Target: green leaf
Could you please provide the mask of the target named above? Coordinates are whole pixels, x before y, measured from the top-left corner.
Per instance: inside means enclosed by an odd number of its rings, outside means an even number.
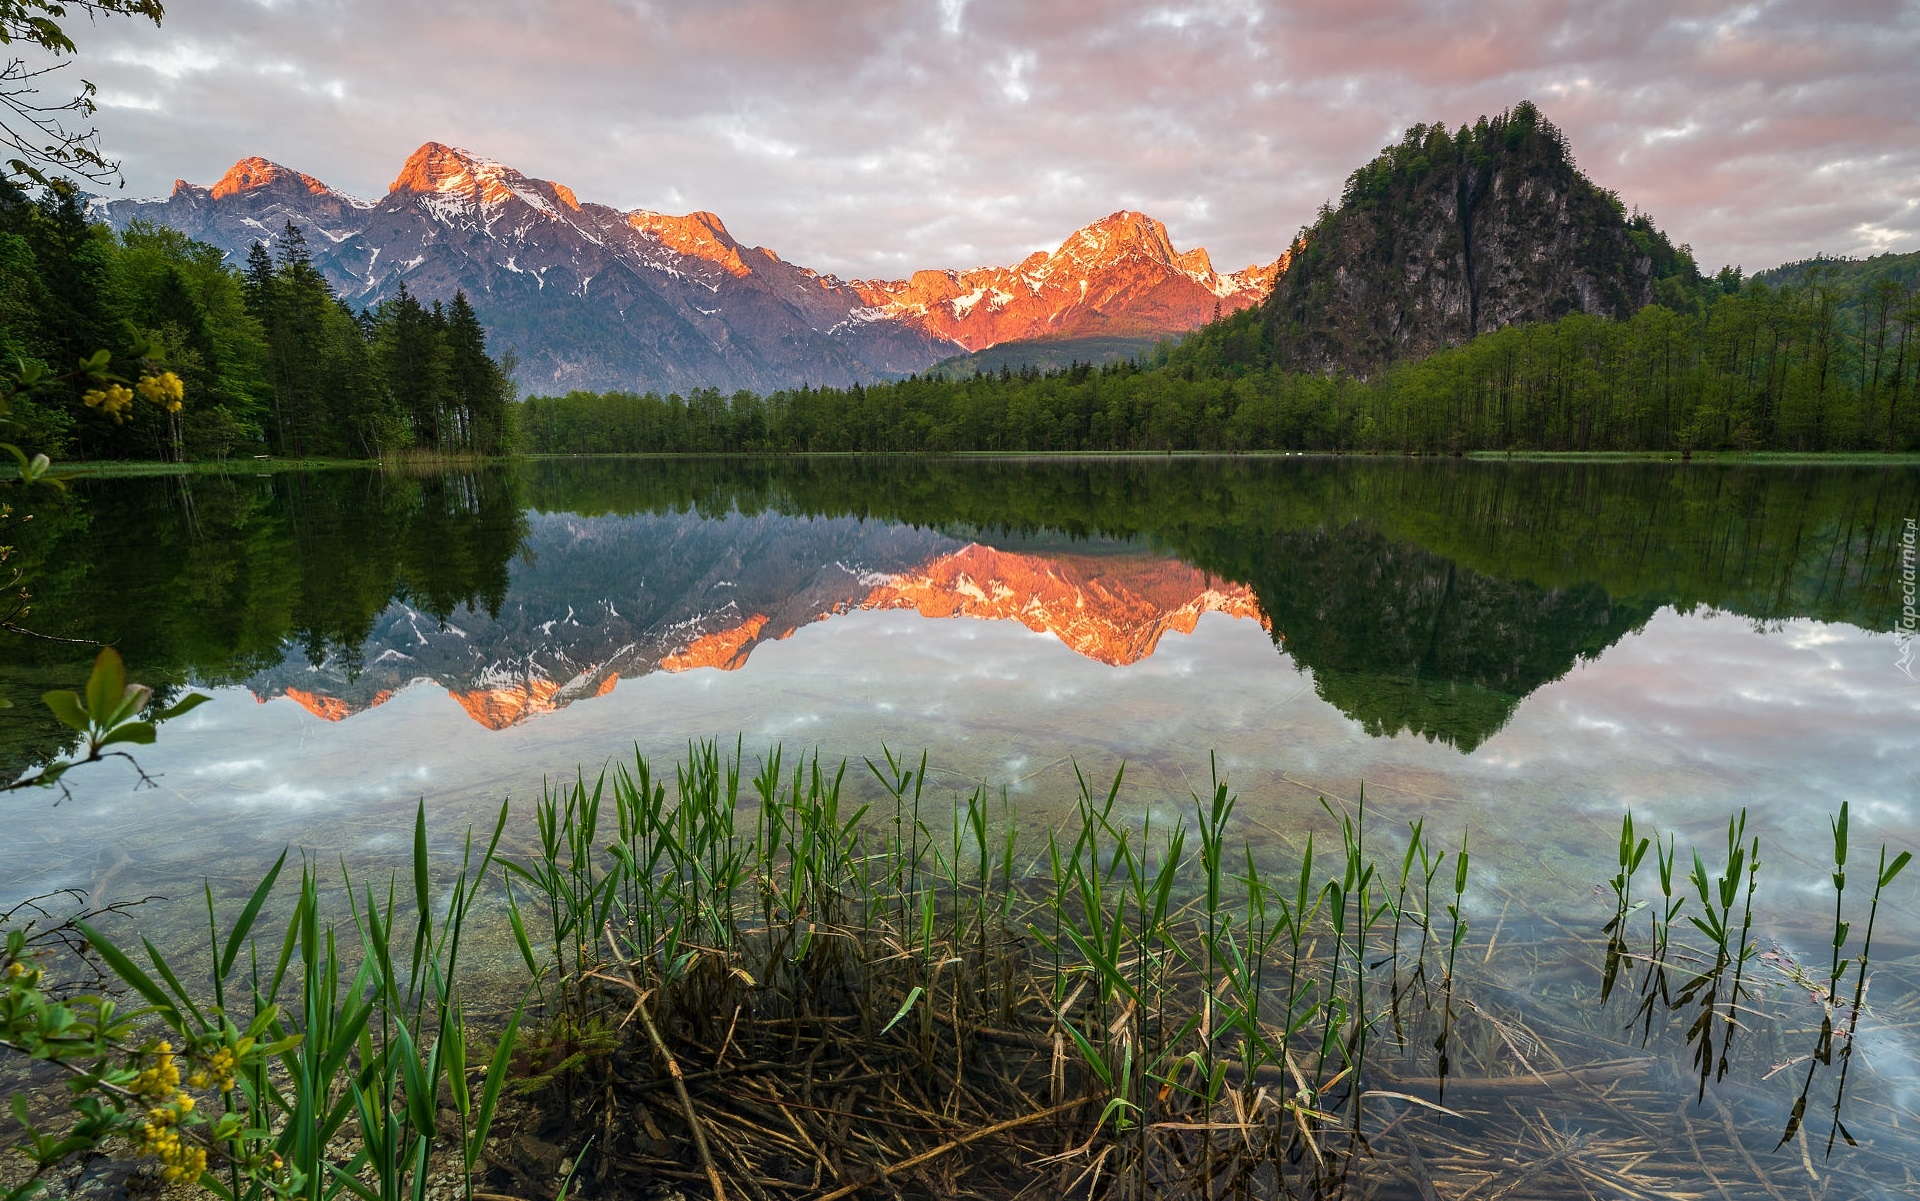
[[[424,799],[417,804],[413,849],[413,873],[418,917],[423,934],[431,928],[430,879],[428,860],[428,848],[424,810]]]
[[[169,1019],[169,1025],[179,1028],[179,1014],[166,992],[156,983],[113,943],[84,921],[75,920],[74,924],[89,941],[101,957],[121,980],[136,991],[154,1007]]]
[[[203,1028],[212,1028],[214,1023],[209,1022],[201,1012],[170,966],[150,939],[143,937],[142,941],[152,963],[163,979],[173,990],[175,994]]]
[[[435,1089],[423,1069],[416,1046],[403,1020],[394,1026],[394,1037],[406,1085],[406,1102],[409,1119],[417,1131],[430,1139],[437,1135],[436,1122]]]
[[[230,971],[240,948],[251,928],[286,861],[287,852],[284,848],[282,853],[268,874],[256,888],[229,934],[219,967],[219,976],[224,979]]]
[[[1878,883],[1881,888],[1887,887],[1908,865],[1912,859],[1912,852],[1902,851],[1881,873]]]
[[[205,694],[191,693],[174,704],[164,709],[154,716],[156,721],[166,721],[178,717],[213,699]]]
[[[466,1076],[466,1031],[463,1014],[456,1008],[443,1021],[440,1049],[444,1051],[445,1071],[456,1109],[463,1120],[469,1119],[471,1112],[471,1097]]]
[[[102,747],[123,742],[130,742],[142,745],[149,745],[156,741],[157,733],[153,723],[142,721],[125,722],[117,726],[98,742],[97,746]]]
[[[123,688],[118,702],[108,711],[95,710],[93,715],[100,726],[110,729],[115,728],[135,717],[145,708],[152,696],[152,688],[139,684],[132,684]]]
[[[125,664],[116,649],[104,646],[97,657],[86,687],[86,701],[88,712],[101,717],[118,707],[125,689]]]
[[[505,1083],[525,1006],[524,997],[502,1034],[497,1048],[488,1069],[481,1099],[465,1156],[469,1167],[476,1162],[486,1142],[501,1090]]]
[[[554,1201],[566,1201],[567,1196],[575,1174],[584,1160],[586,1151],[593,1141],[594,1137],[590,1136],[586,1143],[575,1157],[562,1182]],[[1850,1135],[1848,1141],[1852,1142]]]
[[[357,1176],[344,1171],[338,1166],[330,1162],[325,1164],[326,1169],[334,1178],[336,1185],[342,1185],[363,1201],[383,1201],[383,1199],[367,1185],[360,1181]]]
[[[48,691],[42,695],[42,701],[64,725],[81,732],[87,731],[90,725],[87,712],[79,696],[70,690]]]
[[[506,891],[509,903],[509,921],[515,941],[530,974],[537,981],[543,973],[532,949],[517,903],[509,886]],[[509,867],[515,866],[509,863]]]
[[[885,1025],[880,1033],[884,1035],[888,1032],[907,1015],[915,1003],[924,994],[922,987],[915,985],[909,993],[890,1021]]]
[[[1087,1065],[1099,1078],[1104,1086],[1112,1087],[1112,1074],[1109,1067],[1078,1029],[1071,1022],[1061,1022],[1062,1026],[1080,1050]]]

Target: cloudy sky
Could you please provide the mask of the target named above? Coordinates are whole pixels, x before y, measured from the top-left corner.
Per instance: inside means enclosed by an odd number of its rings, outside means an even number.
[[[1355,168],[1414,121],[1460,123],[1531,97],[1567,132],[1582,167],[1693,247],[1708,270],[1730,261],[1752,270],[1812,254],[1920,250],[1920,0],[1314,0],[1147,3],[1112,0],[171,0],[162,30],[114,20],[80,31],[82,71],[99,85],[104,142],[123,161],[128,195],[164,194],[176,176],[208,184],[237,158],[258,153],[359,196],[381,196],[409,152],[428,139],[457,144],[620,207],[717,211],[740,240],[772,247],[791,261],[847,275],[894,275],[919,267],[1009,263],[1118,208],[1138,208],[1166,221],[1178,246],[1206,245],[1222,269],[1271,259]]]

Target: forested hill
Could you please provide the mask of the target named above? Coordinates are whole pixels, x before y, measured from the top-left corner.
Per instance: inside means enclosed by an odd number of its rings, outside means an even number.
[[[1920,284],[1920,251],[1901,254],[1888,253],[1859,259],[1821,255],[1755,273],[1754,280],[1774,288],[1824,286],[1838,293],[1843,307],[1859,302],[1876,290],[1895,297],[1913,292]]]
[[[1338,207],[1327,207],[1294,241],[1285,270],[1263,308],[1266,358],[1285,369],[1365,375],[1508,326],[1554,320],[1575,312],[1624,319],[1657,299],[1671,301],[1700,286],[1699,273],[1686,248],[1677,249],[1644,215],[1629,216],[1618,197],[1594,184],[1576,166],[1562,133],[1527,101],[1504,113],[1450,133],[1444,125],[1419,125],[1349,177]]]

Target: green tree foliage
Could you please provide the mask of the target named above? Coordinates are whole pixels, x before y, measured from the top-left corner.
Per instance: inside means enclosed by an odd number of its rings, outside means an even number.
[[[1853,295],[1818,278],[1803,289],[1750,283],[1727,295],[1718,283],[1683,311],[1656,303],[1621,321],[1576,312],[1555,322],[1509,327],[1363,380],[1271,366],[1270,327],[1255,309],[1229,316],[1154,354],[1159,366],[1126,363],[945,378],[937,375],[875,385],[725,396],[710,390],[672,396],[584,393],[530,398],[520,406],[521,447],[533,453],[1087,451],[1382,451],[1441,454],[1467,451],[1920,450],[1920,291],[1877,278]]]
[[[0,183],[0,354],[16,365],[40,368],[51,382],[14,401],[15,440],[28,451],[93,458],[171,459],[220,455],[239,441],[257,436],[266,355],[235,279],[216,249],[192,242],[177,233],[137,222],[120,236],[87,219],[81,196],[67,184],[50,185],[36,199],[9,182]],[[85,402],[91,382],[73,367],[104,348],[117,363],[137,358],[136,345],[165,358],[193,401],[176,413],[158,405],[135,405],[113,416]]]
[[[225,263],[218,249],[139,220],[119,234],[88,220],[81,195],[57,182],[36,196],[0,180],[0,355],[64,378],[14,402],[15,441],[28,451],[91,459],[205,459],[238,453],[371,458],[410,447],[451,454],[499,454],[510,442],[511,386],[507,370],[488,356],[485,333],[464,295],[429,309],[405,292],[371,312],[356,313],[337,297],[311,262],[303,232],[289,223],[268,246],[256,243],[240,271]],[[147,347],[180,378],[185,397],[179,411],[143,404],[110,414],[85,402],[89,381],[71,367],[103,347],[122,362],[135,344]]]
[[[1866,285],[1887,280],[1906,292],[1920,286],[1920,251],[1901,254],[1889,253],[1862,259],[1821,256],[1789,263],[1757,273],[1753,278],[1772,287],[1802,287],[1819,280],[1848,294],[1858,296]]]
[[[260,399],[266,392],[266,359],[238,277],[224,265],[219,251],[170,229],[136,221],[122,236],[120,261],[136,324],[151,331],[165,362],[179,377],[192,403],[175,416],[181,446],[194,456],[224,457],[253,437],[262,414]]]
[[[1687,314],[1655,305],[1620,323],[1578,313],[1553,324],[1503,330],[1398,369],[1366,389],[1365,415],[1354,432],[1356,444],[1372,448],[1435,452],[1452,449],[1631,450],[1912,450],[1920,447],[1920,371],[1920,295],[1873,283],[1857,318],[1842,312],[1840,291],[1817,281],[1803,290],[1774,290],[1758,283]]]
[[[276,453],[297,456],[372,455],[382,448],[367,441],[367,419],[379,410],[385,398],[373,390],[365,335],[350,309],[338,301],[311,262],[302,232],[290,223],[278,235],[271,267],[262,267],[263,246],[249,256],[248,293],[252,312],[262,329],[269,352],[272,409],[269,444]]]
[[[373,310],[356,314],[332,293],[310,261],[302,232],[290,222],[277,238],[274,253],[256,243],[244,274],[250,306],[265,332],[272,366],[273,446],[279,453],[296,456],[375,457],[408,447],[453,454],[498,454],[506,447],[512,390],[507,370],[487,355],[485,334],[463,292],[449,305],[424,306],[405,288]]]

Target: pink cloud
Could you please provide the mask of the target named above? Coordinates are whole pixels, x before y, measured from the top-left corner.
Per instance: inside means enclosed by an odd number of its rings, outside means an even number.
[[[210,181],[240,156],[261,153],[360,194],[376,194],[409,151],[429,138],[466,145],[610,204],[719,212],[738,236],[810,265],[851,275],[1011,261],[1122,205],[1162,216],[1180,245],[1205,244],[1222,264],[1269,260],[1351,171],[1412,121],[1466,122],[1532,97],[1568,132],[1581,165],[1715,264],[1732,260],[1753,269],[1813,253],[1920,247],[1920,5],[1902,0],[1736,4],[1704,0],[1500,1],[1340,0],[1179,2],[831,0],[558,0],[537,7],[509,1],[213,0],[175,9],[161,32],[104,22],[82,44],[101,89],[158,102],[103,110],[103,128],[136,193],[163,192],[175,176]],[[169,44],[192,48],[196,70],[156,71]]]

